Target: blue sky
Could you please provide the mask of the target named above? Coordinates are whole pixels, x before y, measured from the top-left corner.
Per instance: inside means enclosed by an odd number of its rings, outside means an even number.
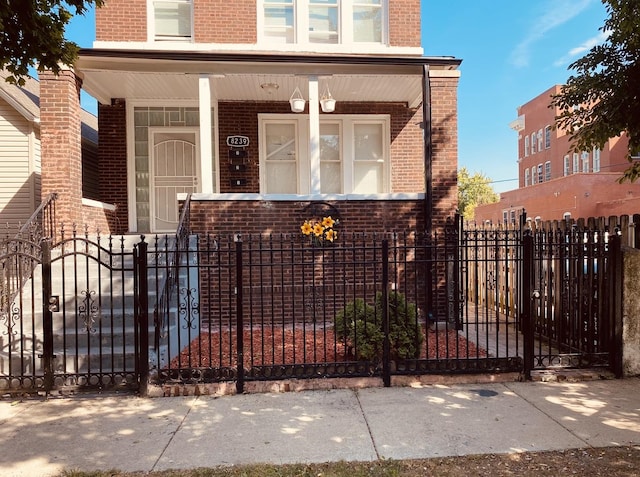
[[[426,56],[452,56],[462,59],[458,104],[459,120],[459,167],[467,167],[471,173],[481,172],[493,180],[493,186],[497,192],[517,188],[517,133],[507,126],[517,116],[517,108],[555,84],[563,84],[569,76],[568,65],[585,54],[595,44],[602,41],[600,29],[607,15],[600,0],[527,0],[523,1],[503,0],[422,0],[422,45]],[[85,16],[74,18],[67,28],[67,37],[83,47],[93,47],[95,22],[94,16],[92,11]],[[82,105],[95,113],[95,102],[85,97]]]

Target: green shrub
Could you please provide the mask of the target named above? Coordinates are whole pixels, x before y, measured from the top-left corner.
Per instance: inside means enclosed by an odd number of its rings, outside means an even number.
[[[382,344],[384,338],[379,321],[376,317],[376,309],[372,306],[365,303],[363,299],[358,298],[352,302],[348,303],[345,308],[339,311],[334,319],[334,329],[338,338],[343,341],[358,360],[373,360],[379,356],[381,356]]]
[[[378,292],[373,307],[360,298],[348,303],[344,308],[337,313],[334,319],[334,329],[338,338],[342,340],[356,359],[376,361],[382,359],[384,337],[382,321],[383,314],[382,305],[382,293]],[[413,303],[407,303],[404,295],[396,291],[390,291],[389,296],[389,329],[390,355],[393,360],[401,359],[418,358],[420,353],[420,346],[423,340],[422,328],[417,321],[417,306]]]
[[[397,291],[390,291],[388,295],[389,311],[389,328],[390,350],[391,359],[415,359],[419,357],[421,345],[424,339],[422,327],[417,321],[417,307],[415,303],[407,303],[405,296],[401,293]],[[382,317],[382,293],[378,292],[376,296],[376,305],[377,313]]]

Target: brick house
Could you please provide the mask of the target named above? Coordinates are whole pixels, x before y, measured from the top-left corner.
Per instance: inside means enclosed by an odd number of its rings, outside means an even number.
[[[518,132],[518,159],[519,185],[518,189],[501,193],[500,202],[476,207],[475,222],[491,221],[495,223],[506,221],[515,222],[524,208],[528,217],[546,220],[556,220],[568,217],[582,218],[632,214],[640,210],[640,184],[618,184],[617,180],[628,166],[628,141],[625,135],[608,140],[602,150],[595,148],[590,151],[572,152],[568,132],[554,128],[554,119],[560,112],[549,107],[551,96],[560,94],[562,86],[556,85],[518,108],[518,118],[510,123],[510,127]]]
[[[67,222],[88,223],[112,233],[176,232],[180,199],[192,192],[191,221],[194,231],[225,232],[299,232],[300,210],[313,201],[324,201],[339,211],[345,231],[428,229],[443,223],[457,205],[457,86],[460,60],[452,57],[424,57],[420,42],[420,0],[330,1],[298,0],[239,0],[231,3],[218,0],[108,0],[96,13],[96,40],[92,49],[82,49],[74,70],[58,76],[43,74],[43,193],[59,192],[58,215]],[[80,86],[98,99],[100,199],[104,209],[82,207],[77,110]]]

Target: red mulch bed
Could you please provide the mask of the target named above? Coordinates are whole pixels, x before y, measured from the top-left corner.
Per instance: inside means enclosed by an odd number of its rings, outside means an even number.
[[[302,330],[298,329],[279,329],[274,330],[266,329],[244,330],[244,364],[246,369],[253,366],[268,365],[312,363],[329,363],[355,360],[347,351],[343,343],[336,340],[333,329]],[[236,343],[237,337],[228,331],[220,332],[203,332],[171,362],[171,367],[233,367],[237,365]],[[427,338],[423,341],[420,359],[445,359],[486,357],[486,352],[454,331],[454,330],[427,331]]]

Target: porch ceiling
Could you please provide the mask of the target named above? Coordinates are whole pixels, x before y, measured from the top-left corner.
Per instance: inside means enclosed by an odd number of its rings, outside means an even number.
[[[423,58],[337,57],[276,57],[269,55],[243,57],[242,55],[166,55],[161,53],[142,55],[137,52],[125,52],[82,50],[75,69],[83,79],[83,88],[102,103],[109,104],[112,98],[123,98],[127,100],[198,100],[200,75],[208,75],[211,79],[213,97],[223,101],[288,101],[295,88],[299,87],[304,97],[308,98],[308,76],[317,75],[320,81],[320,94],[327,85],[336,101],[404,102],[415,108],[422,102],[422,81],[423,67],[430,62]],[[434,60],[437,69],[455,69],[460,61],[448,58]],[[277,89],[269,91],[260,86],[269,83],[277,85]]]

